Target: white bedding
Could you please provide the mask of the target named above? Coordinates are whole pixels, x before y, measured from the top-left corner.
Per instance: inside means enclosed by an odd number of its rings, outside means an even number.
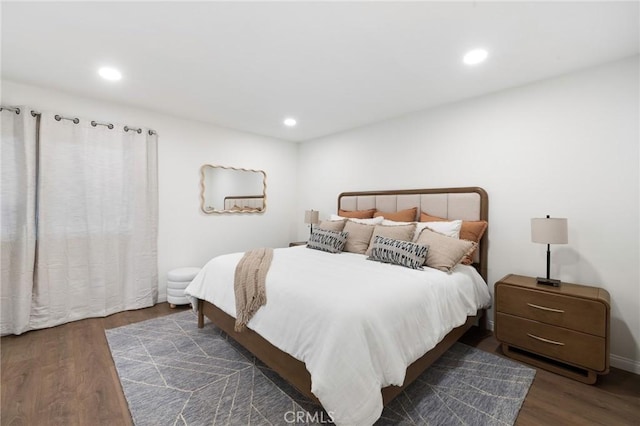
[[[304,362],[312,380],[312,390],[337,425],[371,425],[381,416],[383,406],[381,388],[391,385],[402,386],[407,366],[431,349],[452,329],[465,323],[467,316],[476,314],[477,309],[490,306],[488,287],[472,266],[458,265],[450,275],[430,268],[420,271],[367,260],[364,255],[349,253],[331,254],[301,247],[274,250],[274,257],[266,280],[267,302],[247,325],[281,350]],[[188,295],[209,301],[231,316],[236,317],[233,283],[235,267],[244,253],[235,253],[217,257],[208,262],[184,292]]]

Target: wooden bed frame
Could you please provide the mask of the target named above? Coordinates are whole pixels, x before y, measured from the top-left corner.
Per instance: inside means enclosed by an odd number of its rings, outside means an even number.
[[[272,369],[304,395],[319,404],[318,400],[311,392],[311,378],[304,363],[277,348],[257,333],[248,328],[241,332],[234,331],[235,319],[211,303],[203,300],[198,300],[198,327],[203,329],[205,316],[214,324]],[[387,386],[381,390],[385,406],[398,395],[444,353],[470,328],[477,322],[481,328],[486,329],[486,310],[481,310],[474,316],[468,317],[466,323],[454,329],[445,336],[443,340],[408,367],[403,386]],[[474,193],[479,195],[479,219],[488,221],[488,194],[481,188],[473,187],[451,188],[388,191],[348,192],[340,194],[338,200],[338,209],[341,205],[341,201],[344,197],[399,196],[411,196],[427,194],[440,194],[445,195]],[[486,282],[487,279],[487,231],[480,242],[478,262],[473,264]],[[452,219],[457,217],[446,217]]]

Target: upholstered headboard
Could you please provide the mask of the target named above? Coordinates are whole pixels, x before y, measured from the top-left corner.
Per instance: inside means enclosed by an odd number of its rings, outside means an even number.
[[[249,195],[245,196],[224,196],[224,210],[234,210],[235,207],[241,210],[254,210],[258,211],[263,209],[264,203],[264,195]]]
[[[436,216],[453,220],[458,219],[471,221],[482,220],[488,221],[488,195],[484,189],[476,187],[454,188],[370,191],[362,192],[345,192],[340,194],[338,198],[338,210],[363,210],[374,209],[385,212],[394,212],[417,207],[417,215],[415,220],[419,220],[421,212]],[[479,247],[474,258],[474,264],[483,278],[487,281],[488,229],[480,241]]]

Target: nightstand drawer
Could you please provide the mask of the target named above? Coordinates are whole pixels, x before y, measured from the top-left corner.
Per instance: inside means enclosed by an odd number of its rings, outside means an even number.
[[[564,362],[600,372],[607,369],[606,356],[606,343],[605,338],[595,336],[545,324],[540,322],[525,319],[502,313],[497,313],[498,324],[496,337],[499,341],[506,342],[514,346],[551,358]]]
[[[599,336],[605,337],[607,330],[607,307],[599,301],[579,298],[508,285],[502,285],[496,286],[496,305],[498,311],[545,323]]]

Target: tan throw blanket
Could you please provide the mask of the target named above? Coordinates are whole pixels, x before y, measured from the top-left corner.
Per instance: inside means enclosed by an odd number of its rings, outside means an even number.
[[[240,332],[244,330],[247,324],[260,307],[266,303],[266,290],[265,286],[266,276],[272,261],[273,255],[273,248],[259,248],[247,251],[241,259],[236,267],[234,281],[234,285],[236,308],[236,314],[235,331]]]

